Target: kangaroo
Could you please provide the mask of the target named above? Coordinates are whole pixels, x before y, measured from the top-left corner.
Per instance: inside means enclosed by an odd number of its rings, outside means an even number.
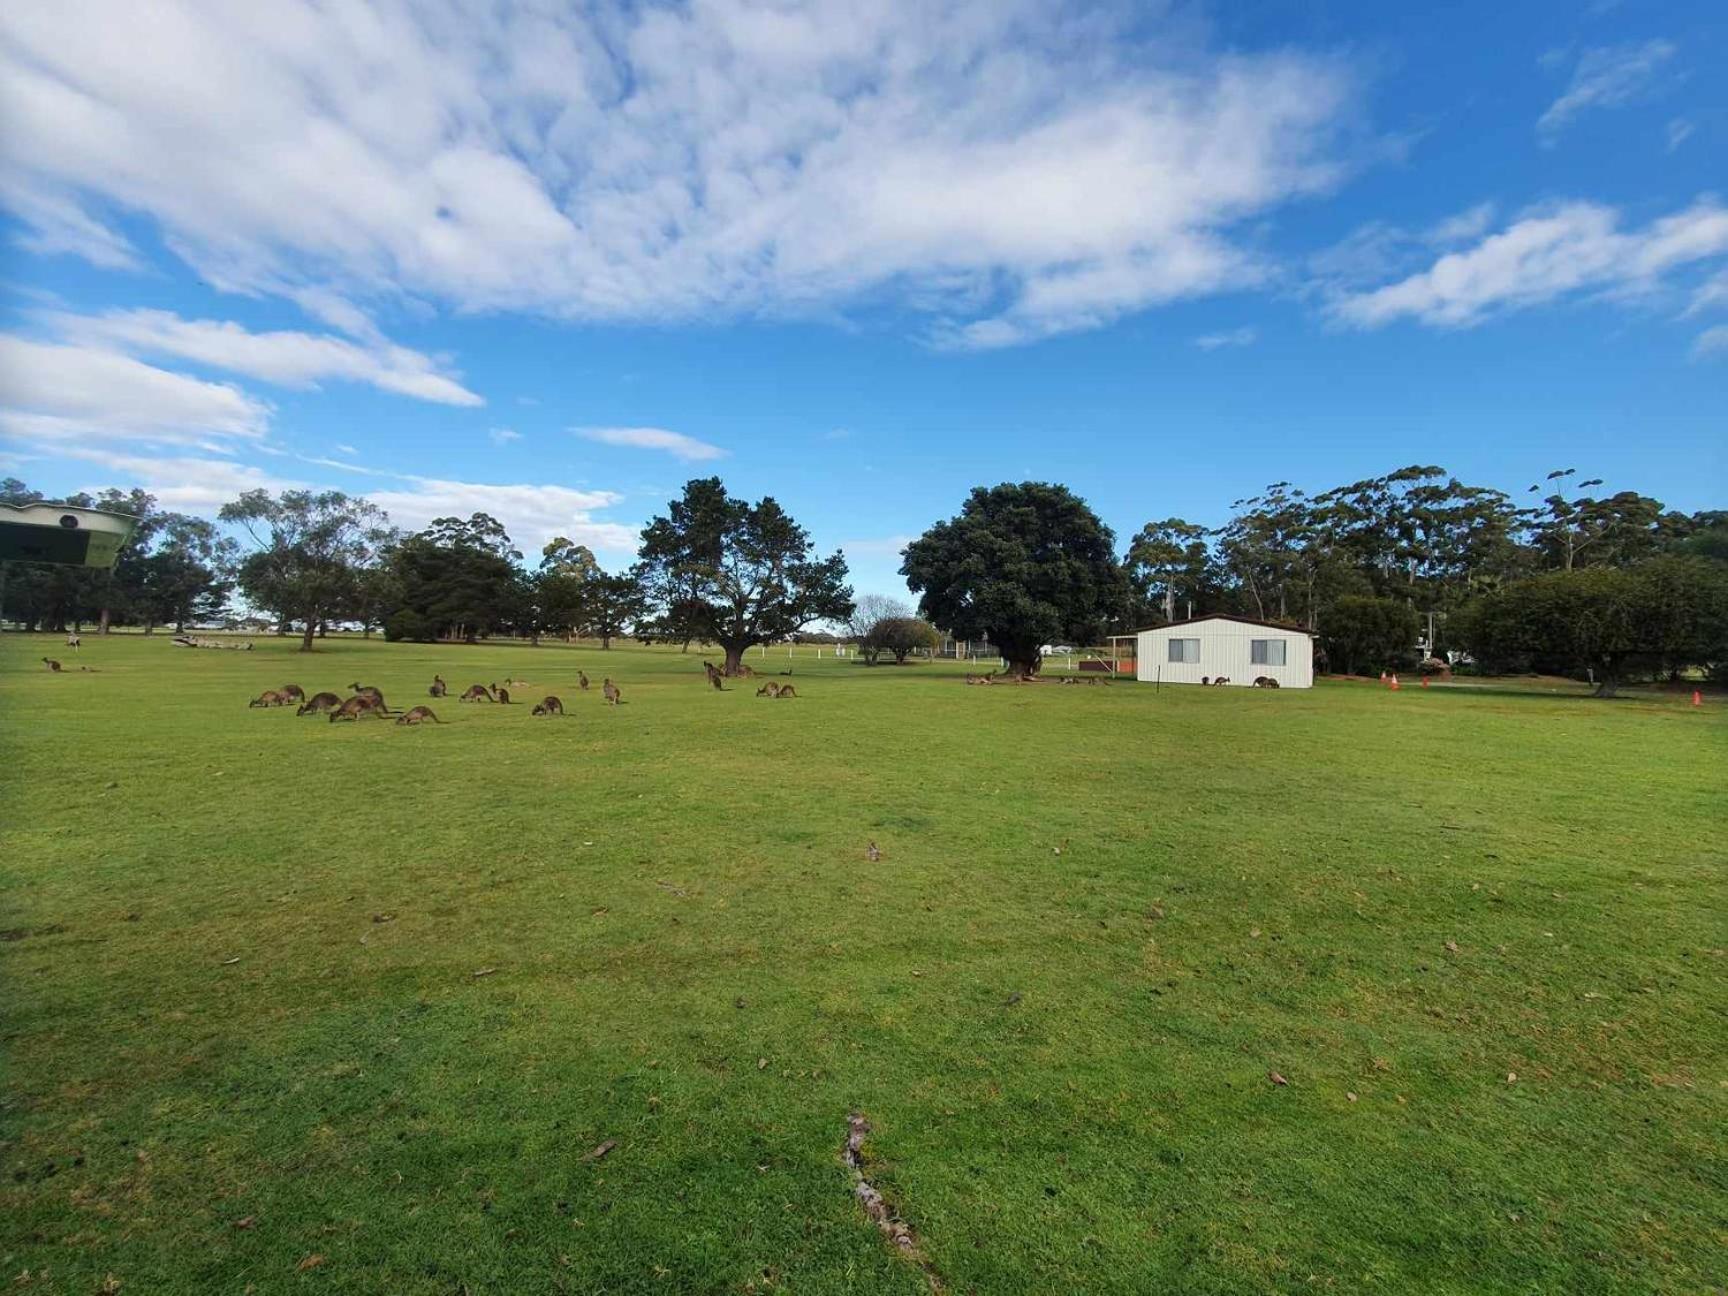
[[[45,657],[40,658],[45,664],[48,670],[55,673],[59,672],[63,669],[62,665],[59,661]]]
[[[298,684],[285,684],[277,690],[282,696],[285,701],[303,702],[306,696],[303,689]]]
[[[473,684],[466,689],[459,699],[460,702],[468,702],[484,700],[489,702],[494,700],[485,685]]]
[[[249,708],[256,707],[278,707],[286,704],[289,699],[281,692],[274,690],[266,690],[248,703]]]
[[[1280,685],[1279,681],[1275,678],[1271,677],[1265,677],[1264,683],[1263,687],[1270,689],[1278,689]]]
[[[439,724],[443,723],[428,706],[417,705],[406,712],[395,721],[399,725],[417,725],[428,721]]]
[[[68,633],[66,640],[66,646],[74,651],[81,649],[81,636],[76,633]]]
[[[564,709],[560,698],[552,695],[548,695],[538,704],[533,707],[531,714],[536,716],[545,715],[564,715]]]
[[[494,701],[501,704],[510,704],[511,700],[508,690],[494,683],[492,689],[494,696]]]
[[[771,681],[757,690],[756,696],[773,698],[779,696],[781,692],[780,686],[776,683]]]
[[[603,679],[602,691],[608,706],[615,706],[621,703],[621,692],[608,676]]]
[[[770,696],[777,696],[782,699],[789,698],[794,698],[798,696],[793,685],[788,684],[781,687],[777,695]]]
[[[320,692],[308,699],[297,710],[297,716],[303,716],[309,713],[315,714],[336,708],[341,705],[342,699],[336,694],[329,692]]]
[[[376,705],[371,697],[365,694],[357,694],[344,700],[329,713],[328,720],[333,723],[339,719],[348,719],[356,722],[362,715],[371,714],[378,718],[383,719],[382,708]]]
[[[429,697],[441,698],[447,695],[447,685],[440,675],[435,674],[434,680],[428,690]]]
[[[579,670],[578,674],[579,678],[579,686],[582,691],[588,691],[590,687],[590,682],[584,671]]]
[[[388,714],[390,710],[380,690],[372,686],[365,686],[355,683],[349,686],[355,692],[357,696],[370,698],[379,711]]]

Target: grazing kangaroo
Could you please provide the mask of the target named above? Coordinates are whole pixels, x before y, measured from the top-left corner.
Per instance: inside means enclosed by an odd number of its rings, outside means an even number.
[[[468,702],[484,700],[489,702],[495,700],[484,685],[474,684],[466,689],[459,699],[460,702]]]
[[[756,696],[773,698],[779,696],[781,691],[780,686],[775,682],[771,681],[757,690]]]
[[[401,725],[417,725],[428,721],[439,724],[443,723],[428,706],[418,705],[410,709],[397,719],[396,724]]]
[[[282,686],[277,690],[286,701],[304,701],[306,696],[303,689],[296,684],[289,683]]]
[[[276,690],[267,690],[248,702],[249,708],[256,707],[278,707],[286,704],[289,700],[284,694]]]
[[[590,682],[584,671],[579,670],[578,674],[579,678],[579,686],[582,691],[588,691],[590,687]]]
[[[357,694],[342,701],[328,716],[329,721],[333,723],[339,719],[348,719],[356,722],[362,715],[371,714],[380,719],[384,718],[382,709],[368,694]]]
[[[354,682],[350,687],[355,692],[357,696],[369,698],[379,711],[387,714],[391,710],[388,706],[381,691],[374,686],[364,686]]]
[[[68,633],[66,640],[66,646],[71,649],[78,650],[81,648],[81,636],[76,633]]]
[[[447,695],[447,685],[440,675],[435,674],[434,680],[428,690],[429,696],[436,698],[441,698]]]
[[[546,715],[564,715],[564,709],[561,700],[556,696],[548,695],[538,704],[533,707],[531,714],[535,716]]]
[[[511,699],[508,690],[494,683],[492,689],[494,696],[494,701],[500,704],[511,704]]]
[[[341,705],[342,699],[336,694],[329,692],[319,692],[308,699],[297,710],[297,716],[303,716],[309,713],[314,714],[334,709]]]
[[[793,685],[788,684],[781,687],[777,695],[780,699],[790,698],[794,698],[798,696]]]
[[[59,672],[63,669],[62,665],[59,661],[45,657],[40,658],[46,665],[47,669],[51,672]]]
[[[621,691],[608,677],[603,679],[602,691],[608,706],[615,706],[621,703]]]

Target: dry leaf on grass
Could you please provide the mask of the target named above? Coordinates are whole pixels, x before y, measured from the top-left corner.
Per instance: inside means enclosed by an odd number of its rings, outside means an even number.
[[[1268,1071],[1268,1078],[1275,1086],[1285,1086],[1289,1083],[1286,1077],[1285,1077],[1276,1070]]]
[[[596,1146],[588,1155],[589,1160],[601,1160],[617,1147],[617,1140],[608,1139]]]
[[[296,1265],[296,1272],[308,1271],[324,1264],[326,1259],[324,1255],[317,1253],[310,1253]]]

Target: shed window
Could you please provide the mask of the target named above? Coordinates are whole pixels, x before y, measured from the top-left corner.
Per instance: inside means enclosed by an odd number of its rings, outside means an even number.
[[[1200,660],[1200,641],[1196,638],[1171,638],[1168,642],[1168,663],[1198,664]]]
[[[1257,665],[1280,666],[1286,665],[1286,640],[1255,639],[1250,641],[1251,653],[1251,664]]]

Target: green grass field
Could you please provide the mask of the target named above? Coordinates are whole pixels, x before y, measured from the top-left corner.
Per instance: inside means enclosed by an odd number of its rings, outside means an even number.
[[[0,1277],[32,1292],[131,1293],[924,1292],[928,1282],[862,1214],[839,1156],[852,1110],[871,1120],[870,1174],[913,1228],[945,1290],[976,1293],[1709,1292],[1728,1284],[1728,729],[1721,706],[1331,684],[1304,691],[964,686],[950,666],[874,669],[797,657],[795,702],[706,689],[695,652],[328,642],[312,657],[267,639],[251,654],[173,649],[164,637],[90,640],[68,675],[41,669],[57,639],[0,637],[0,994],[4,1015]],[[245,707],[263,687],[379,685],[397,707],[422,701],[434,670],[456,687],[515,676],[565,698],[567,718],[445,700],[438,729],[340,723]],[[600,676],[619,679],[627,705],[602,706]]]

